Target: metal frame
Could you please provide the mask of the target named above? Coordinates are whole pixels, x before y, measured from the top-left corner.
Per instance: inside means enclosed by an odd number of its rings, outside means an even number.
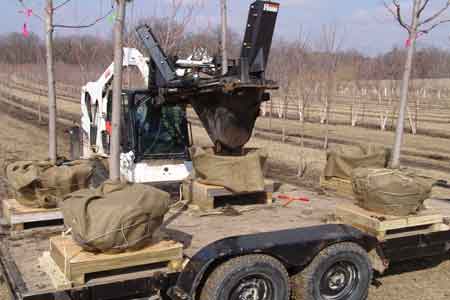
[[[391,262],[399,262],[414,259],[433,256],[445,253],[450,250],[450,231],[439,231],[433,233],[413,235],[414,236],[407,236],[394,239],[390,239],[379,244],[380,249],[383,253],[386,259]]]
[[[247,24],[241,51],[241,61],[243,58],[247,61],[251,73],[255,75],[265,71],[269,56],[278,13],[279,6],[280,4],[275,2],[258,0],[250,5]]]
[[[170,82],[176,78],[176,74],[173,67],[171,65],[168,58],[162,49],[153,33],[151,29],[148,25],[142,25],[137,28],[136,31],[144,45],[148,51],[151,57],[158,72],[162,85],[165,86]]]

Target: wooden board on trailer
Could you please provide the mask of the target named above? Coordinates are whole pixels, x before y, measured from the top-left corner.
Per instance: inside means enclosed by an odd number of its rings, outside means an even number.
[[[115,254],[97,253],[92,253],[85,251],[73,241],[71,236],[59,236],[50,239],[50,256],[59,269],[73,285],[78,286],[86,283],[86,276],[92,274],[100,272],[118,270],[133,267],[162,263],[177,263],[183,259],[183,244],[173,241],[161,241],[140,250]]]
[[[444,219],[441,214],[437,214],[425,211],[417,215],[403,216],[394,216],[381,214],[369,211],[355,205],[349,204],[341,204],[336,207],[335,216],[344,223],[354,226],[375,236],[380,240],[390,239],[394,238],[428,233],[445,230],[450,228],[444,223]]]
[[[10,225],[13,232],[23,231],[27,225],[31,226],[36,223],[49,222],[51,221],[54,222],[60,221],[62,225],[63,220],[63,216],[60,210],[57,208],[52,209],[36,208],[27,207],[22,205],[15,199],[5,199],[2,204],[3,210],[3,216],[8,224]]]
[[[183,198],[190,201],[192,205],[197,205],[200,209],[205,210],[213,209],[217,207],[217,197],[223,198],[225,203],[228,203],[227,198],[232,205],[235,198],[240,198],[242,199],[247,198],[249,200],[239,201],[246,204],[250,204],[253,202],[261,204],[272,204],[274,188],[274,182],[270,180],[265,180],[265,187],[263,192],[249,193],[234,193],[221,186],[209,185],[194,181],[187,183],[183,183],[182,191],[183,193]]]
[[[326,178],[322,175],[320,178],[320,187],[331,191],[337,195],[348,198],[353,198],[354,195],[351,180],[348,180],[335,177],[330,178]]]
[[[70,282],[51,257],[50,252],[45,251],[42,256],[38,258],[40,268],[45,271],[52,283],[55,289],[62,289],[71,288],[72,286],[71,282]]]

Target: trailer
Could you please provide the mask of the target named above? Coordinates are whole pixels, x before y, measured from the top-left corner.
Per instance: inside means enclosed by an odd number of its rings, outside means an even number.
[[[407,217],[391,217],[368,212],[356,207],[348,200],[302,191],[312,202],[292,202],[286,207],[282,203],[236,206],[234,214],[214,212],[210,214],[184,208],[173,209],[167,217],[161,232],[165,238],[182,244],[182,261],[165,264],[152,263],[117,269],[112,272],[99,272],[86,275],[82,282],[70,281],[55,287],[55,282],[42,259],[43,254],[50,249],[49,238],[60,238],[61,233],[39,231],[19,237],[3,239],[1,245],[1,268],[12,299],[30,300],[63,299],[97,300],[132,299],[157,297],[153,299],[212,299],[288,299],[291,294],[297,299],[366,299],[374,272],[383,273],[391,263],[437,255],[448,252],[450,244],[450,229],[446,217],[431,209],[419,215]],[[439,207],[439,212],[449,215],[450,205]]]
[[[183,205],[173,207],[167,216],[154,244],[139,251],[121,254],[90,254],[77,247],[64,232],[38,229],[13,236],[2,234],[0,248],[0,267],[11,298],[21,300],[112,300],[141,298],[183,300],[288,300],[292,296],[298,300],[357,300],[366,299],[374,272],[384,273],[391,263],[447,253],[450,247],[450,229],[448,220],[440,212],[427,211],[419,215],[400,217],[381,215],[359,209],[348,200],[305,191],[301,191],[311,202],[295,201],[287,195],[287,203],[272,203],[235,206],[209,212],[196,211]],[[143,25],[137,30],[151,58],[149,81],[151,86],[143,91],[128,91],[123,99],[131,103],[142,93],[146,101],[158,105],[191,105],[197,113],[213,143],[216,152],[242,153],[242,148],[250,138],[261,103],[270,99],[269,90],[278,88],[275,83],[264,77],[279,5],[275,2],[258,0],[251,5],[241,56],[238,62],[228,68],[226,76],[218,76],[219,64],[186,76],[179,76],[162,50],[149,27]],[[136,146],[139,135],[129,133],[130,139],[123,144]],[[217,118],[225,109],[227,117]]]

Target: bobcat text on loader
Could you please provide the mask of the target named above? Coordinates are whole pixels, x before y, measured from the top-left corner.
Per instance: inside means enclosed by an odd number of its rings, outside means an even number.
[[[110,274],[106,277],[93,278],[80,286],[69,286],[51,290],[40,288],[49,280],[42,270],[19,264],[17,255],[11,254],[13,250],[1,245],[1,268],[12,299],[34,300],[110,300],[147,298],[156,299],[191,300],[289,300],[293,294],[296,299],[313,300],[361,300],[367,298],[373,271],[384,272],[390,263],[447,253],[450,247],[450,228],[445,220],[428,217],[406,217],[390,222],[381,218],[372,220],[367,226],[357,226],[354,222],[372,218],[374,214],[357,212],[356,217],[328,224],[313,219],[309,225],[300,225],[290,219],[293,209],[281,208],[265,210],[266,230],[248,224],[253,221],[246,219],[243,227],[236,219],[212,218],[197,218],[195,225],[182,223],[179,212],[169,217],[162,229],[170,227],[167,233],[171,239],[183,242],[183,261],[174,266],[148,265],[130,269],[120,274]],[[211,61],[188,63],[185,72],[176,72],[147,26],[138,28],[138,33],[149,52],[149,64],[141,63],[141,71],[145,76],[148,67],[149,89],[124,91],[123,104],[125,109],[122,146],[125,153],[133,152],[135,161],[162,153],[187,160],[188,133],[184,113],[185,105],[190,104],[198,114],[218,152],[239,152],[250,137],[261,101],[270,99],[265,90],[277,88],[275,83],[265,79],[265,72],[279,7],[278,3],[258,0],[251,4],[240,60],[231,65],[226,76],[220,76],[220,65]],[[99,88],[87,88],[82,91],[98,91],[84,98],[83,129],[91,141],[86,150],[108,154],[108,137],[103,134],[107,130],[108,114],[108,97],[102,82]],[[160,131],[177,140],[167,144],[165,138],[155,139],[153,133],[146,133],[145,116],[152,116],[150,122],[164,120],[165,108],[172,110],[169,114],[177,115],[175,134],[169,125]],[[379,235],[364,229],[371,224],[379,224],[383,221],[384,235]],[[39,239],[32,239],[14,247],[24,247],[21,253],[35,253],[29,248]],[[217,229],[220,222],[225,223],[227,230]],[[152,147],[160,142],[162,149],[157,151]],[[135,58],[143,62],[147,60],[138,54]],[[151,129],[161,127],[150,124]],[[28,257],[27,262],[36,258]]]

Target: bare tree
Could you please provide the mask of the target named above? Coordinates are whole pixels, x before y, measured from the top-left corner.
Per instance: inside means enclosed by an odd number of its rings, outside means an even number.
[[[322,62],[320,68],[320,72],[321,72],[325,82],[324,101],[323,114],[324,112],[324,120],[326,127],[323,149],[328,149],[329,143],[329,129],[330,109],[331,103],[336,92],[336,85],[338,66],[340,58],[339,53],[341,48],[342,40],[339,36],[336,24],[329,26],[323,26],[322,35],[319,44],[319,48],[322,52]]]
[[[49,158],[52,163],[56,163],[57,157],[57,145],[56,122],[56,91],[54,71],[53,43],[53,33],[54,29],[53,22],[53,15],[54,9],[53,4],[53,0],[46,0],[46,49],[48,85],[48,117],[49,139]]]
[[[150,25],[160,44],[167,54],[172,55],[177,55],[183,45],[183,41],[185,37],[187,29],[194,19],[196,10],[203,5],[201,1],[179,0],[169,0],[167,4],[168,13],[164,16],[154,16],[138,20],[137,24],[146,24]],[[132,42],[138,46],[139,42],[132,40]]]
[[[92,27],[107,17],[109,13],[98,18],[89,24],[79,25],[53,24],[54,12],[68,4],[72,0],[66,0],[55,7],[52,0],[45,0],[45,13],[44,17],[34,12],[31,14],[45,24],[46,40],[46,51],[47,71],[48,93],[48,118],[49,140],[49,159],[52,163],[56,163],[57,157],[57,145],[56,122],[57,117],[56,92],[54,56],[54,42],[53,35],[55,28],[66,28],[79,29]],[[28,11],[29,9],[25,4],[23,0],[17,0],[23,8]]]
[[[121,107],[122,87],[122,74],[123,52],[123,35],[125,18],[126,4],[127,0],[116,0],[117,4],[117,9],[114,27],[114,73],[113,86],[112,109],[112,125],[111,144],[110,167],[110,179],[115,182],[120,181],[120,151],[121,153],[120,140]]]
[[[390,167],[393,168],[399,168],[402,143],[403,141],[405,116],[407,108],[409,84],[410,80],[416,45],[416,41],[419,35],[428,33],[438,26],[444,23],[450,22],[450,20],[440,19],[450,6],[450,0],[446,1],[446,3],[443,7],[426,18],[422,18],[423,14],[428,6],[431,2],[430,0],[413,0],[412,16],[409,25],[405,20],[402,14],[402,9],[399,0],[391,0],[393,5],[389,5],[386,1],[384,4],[387,9],[395,18],[399,25],[407,31],[408,35],[407,45],[408,47],[402,82],[400,100],[394,145]]]
[[[388,97],[387,88],[384,88],[384,92],[383,96],[381,92],[378,93],[378,95],[379,113],[379,122],[380,130],[384,131],[386,130],[388,118],[389,118],[390,108],[392,104],[392,97],[394,96]],[[384,98],[386,103],[387,102],[388,103],[383,104],[383,100]]]
[[[310,41],[301,29],[297,40],[294,44],[293,55],[291,55],[293,71],[294,83],[293,91],[296,96],[298,117],[300,123],[299,130],[299,147],[298,160],[297,177],[303,177],[307,169],[307,161],[305,151],[305,141],[304,137],[305,133],[305,129],[306,111],[313,95],[314,86],[315,82],[312,70],[311,71],[310,57],[309,57],[311,50],[310,45]]]
[[[222,66],[222,75],[226,75],[228,72],[228,64],[227,45],[227,31],[228,27],[227,22],[227,0],[221,0],[221,44]]]

